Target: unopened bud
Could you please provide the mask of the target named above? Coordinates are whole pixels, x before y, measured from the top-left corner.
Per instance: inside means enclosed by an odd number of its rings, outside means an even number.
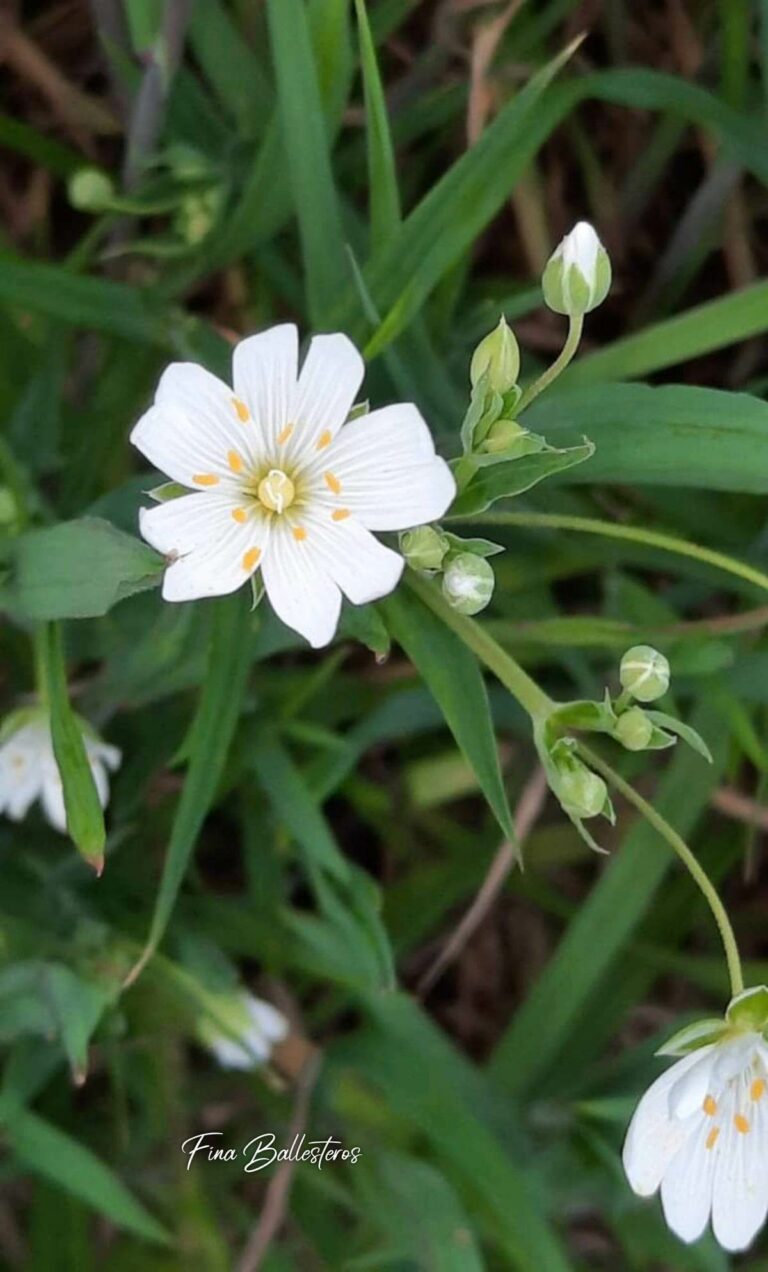
[[[545,303],[555,312],[575,317],[589,312],[601,304],[609,290],[611,282],[611,267],[608,255],[593,227],[588,222],[579,222],[562,241],[549,260],[542,276],[542,286]]]
[[[520,436],[525,431],[521,425],[514,421],[507,419],[500,419],[493,424],[484,440],[479,448],[481,452],[492,453],[504,453]]]
[[[577,760],[573,760],[565,770],[560,773],[558,796],[563,810],[571,816],[582,819],[598,816],[604,809],[607,797],[607,787],[602,778]]]
[[[502,315],[497,327],[484,338],[475,349],[470,365],[470,377],[473,388],[485,372],[488,374],[488,387],[502,396],[516,385],[520,368],[520,356],[519,349],[515,336]]]
[[[112,204],[115,198],[115,188],[108,174],[94,168],[82,168],[75,172],[69,180],[68,193],[71,205],[79,211],[90,212],[99,212],[107,210]]]
[[[670,667],[667,658],[652,647],[645,645],[638,645],[628,650],[622,658],[620,666],[620,680],[622,687],[640,702],[652,702],[664,695],[668,691],[670,680]]]
[[[493,569],[486,559],[469,553],[460,553],[450,562],[443,576],[443,594],[452,608],[465,615],[474,615],[483,610],[489,603],[494,590],[495,578]]]
[[[615,737],[625,748],[631,751],[642,751],[647,747],[653,734],[653,725],[651,721],[639,707],[632,707],[620,716],[615,727]]]
[[[439,570],[450,545],[440,532],[429,526],[422,526],[405,532],[400,535],[400,549],[408,565],[414,570]]]
[[[212,1052],[222,1067],[243,1070],[252,1069],[268,1060],[275,1045],[283,1040],[289,1032],[289,1025],[285,1017],[270,1004],[243,990],[221,991],[210,996],[211,1010],[199,1017],[196,1030],[199,1041]]]

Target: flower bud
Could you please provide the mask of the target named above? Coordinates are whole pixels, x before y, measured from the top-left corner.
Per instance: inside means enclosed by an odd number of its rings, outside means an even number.
[[[631,751],[642,751],[647,747],[653,735],[653,725],[651,721],[639,707],[632,707],[619,717],[614,732],[616,739],[627,749]]]
[[[253,1069],[268,1060],[275,1045],[284,1040],[289,1031],[288,1021],[271,1004],[252,995],[244,990],[234,989],[209,995],[210,1009],[197,1020],[196,1031],[199,1041],[212,1052],[222,1067],[243,1070]]]
[[[603,811],[607,797],[607,787],[602,778],[593,772],[578,760],[573,759],[568,766],[560,772],[557,794],[563,809],[568,815],[581,819],[585,819],[597,816]]]
[[[582,220],[564,238],[547,263],[542,278],[542,286],[545,303],[555,312],[575,317],[589,312],[601,304],[609,290],[611,282],[611,267],[608,255],[592,226]]]
[[[628,650],[622,658],[620,666],[620,680],[622,687],[640,702],[652,702],[664,695],[668,689],[670,681],[670,667],[667,658],[658,651],[648,645],[638,645]]]
[[[115,198],[115,188],[108,174],[95,168],[82,168],[75,172],[69,180],[68,193],[71,205],[79,211],[96,213],[107,210],[112,204]]]
[[[400,537],[400,549],[408,565],[414,570],[439,570],[449,547],[448,541],[441,533],[430,526],[423,526],[403,532]]]
[[[484,609],[489,603],[493,593],[495,582],[494,570],[486,559],[467,552],[458,554],[449,564],[443,576],[443,594],[452,608],[465,615],[474,615]]]
[[[472,357],[470,369],[470,379],[474,388],[484,373],[488,372],[488,387],[502,396],[516,385],[520,368],[520,358],[519,349],[515,336],[502,315],[497,327],[478,344]]]
[[[491,453],[504,453],[520,436],[525,431],[519,423],[508,419],[499,419],[491,427],[487,435],[479,448],[480,452]]]

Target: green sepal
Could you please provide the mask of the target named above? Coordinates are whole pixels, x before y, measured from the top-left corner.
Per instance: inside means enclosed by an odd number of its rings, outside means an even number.
[[[727,1022],[721,1018],[706,1018],[691,1023],[684,1027],[673,1035],[657,1050],[656,1054],[662,1056],[682,1056],[708,1045],[719,1042],[728,1031]]]
[[[764,1031],[768,1026],[768,986],[757,986],[746,989],[732,999],[726,1011],[726,1021],[731,1025],[747,1030]]]
[[[370,403],[367,399],[353,405],[346,419],[347,423],[367,415],[370,411]]]
[[[709,763],[713,763],[713,757],[707,745],[695,729],[671,716],[666,713],[654,710],[647,710],[645,714],[657,725],[678,736]]]
[[[676,745],[677,739],[674,735],[654,725],[653,731],[651,737],[643,750],[662,750]],[[646,712],[647,716],[652,713]]]
[[[506,551],[504,546],[482,538],[462,539],[461,537],[447,531],[442,531],[443,537],[448,540],[451,552],[466,553],[485,558]]]
[[[250,576],[249,580],[251,591],[251,603],[250,612],[253,613],[259,606],[265,594],[265,589],[261,571],[259,570]]]
[[[170,481],[162,484],[145,492],[145,494],[156,502],[161,503],[167,502],[180,497],[194,492],[179,483]]]
[[[501,462],[508,462],[520,459],[530,455],[554,450],[543,437],[528,430],[521,430],[520,434],[503,450],[487,451],[480,453],[474,451],[473,455],[478,468],[488,467]],[[483,439],[477,439],[479,444]]]

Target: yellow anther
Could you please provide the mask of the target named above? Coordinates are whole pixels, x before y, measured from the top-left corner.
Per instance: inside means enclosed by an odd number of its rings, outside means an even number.
[[[235,410],[241,422],[246,423],[250,418],[250,413],[245,403],[240,399],[234,396],[232,400]]]
[[[703,1102],[703,1109],[706,1114],[711,1117],[715,1116],[717,1109],[717,1104],[715,1100],[711,1095],[707,1095]]]
[[[280,469],[271,469],[267,475],[260,482],[258,488],[258,497],[263,506],[270,511],[281,514],[293,503],[295,496],[295,487],[293,481]]]
[[[338,495],[341,493],[341,484],[338,478],[331,472],[326,472],[324,475],[324,479],[327,486],[333,494]]]
[[[238,474],[241,472],[244,466],[243,461],[239,454],[235,450],[230,450],[227,455],[228,465],[233,473]]]
[[[340,508],[333,511],[332,516],[332,520],[339,522],[344,520],[351,515],[351,510],[348,508]]]
[[[332,442],[332,433],[328,430],[324,430],[318,439],[316,445],[316,449],[321,450],[327,447]]]
[[[747,1118],[740,1114],[736,1114],[734,1117],[734,1124],[737,1130],[742,1134],[748,1133],[750,1129],[750,1124]]]
[[[294,430],[294,426],[291,424],[287,424],[277,436],[277,443],[281,445],[288,441]]]
[[[294,538],[298,541],[304,541],[307,537],[307,530],[303,527],[298,526],[293,528],[293,534]]]
[[[217,475],[209,473],[204,473],[200,474],[195,474],[192,479],[195,484],[202,486],[214,486],[218,484],[220,479]]]
[[[261,550],[255,547],[245,552],[242,559],[242,567],[247,572],[251,572],[257,565],[261,555]]]
[[[248,520],[248,512],[243,507],[237,507],[232,510],[231,515],[236,522],[243,524]]]
[[[705,1141],[706,1147],[709,1150],[713,1149],[720,1133],[719,1127],[713,1127],[709,1132]]]
[[[766,1083],[763,1078],[753,1080],[750,1090],[750,1096],[753,1101],[759,1101],[765,1092],[766,1088]]]

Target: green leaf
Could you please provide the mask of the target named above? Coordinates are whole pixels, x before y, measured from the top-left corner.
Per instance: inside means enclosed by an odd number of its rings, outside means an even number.
[[[564,482],[603,482],[642,483],[761,493],[768,491],[768,403],[747,394],[676,385],[655,387],[630,384],[568,389],[545,396],[529,409],[532,423],[555,445],[567,445],[587,430],[596,450],[584,467],[564,478]]]
[[[365,0],[355,0],[365,100],[369,181],[370,246],[372,252],[379,250],[401,223],[401,210],[395,159],[384,92],[368,18]]]
[[[108,522],[97,518],[85,518],[24,533],[7,546],[5,557],[10,568],[10,575],[0,590],[0,604],[19,617],[37,621],[100,616],[107,613],[117,602],[137,592],[157,586],[165,563],[157,553],[139,540],[118,530]]]
[[[684,741],[696,752],[709,762],[713,762],[712,753],[704,740],[695,729],[689,725],[666,713],[655,710],[647,710],[646,713],[652,721],[663,729],[678,736]]]
[[[126,1188],[112,1170],[83,1145],[55,1126],[27,1109],[6,1109],[3,1130],[8,1147],[26,1169],[49,1180],[85,1202],[97,1212],[119,1226],[149,1241],[168,1243],[169,1237],[164,1229]]]
[[[152,294],[115,281],[78,275],[62,267],[4,257],[0,259],[0,301],[21,310],[40,311],[69,324],[86,329],[102,331],[142,343],[167,343],[169,323],[163,313],[164,307],[159,300],[153,302]]]
[[[69,1061],[74,1081],[79,1085],[85,1080],[88,1061],[88,1044],[107,1006],[116,995],[117,987],[113,989],[82,978],[63,963],[47,963],[41,965],[41,990],[49,1003]]]
[[[515,839],[512,820],[500,770],[497,747],[485,684],[476,660],[465,646],[418,598],[402,589],[382,603],[382,611],[394,639],[399,643],[422,677],[439,706],[460,749],[476,775],[480,787],[506,838],[512,843]]]
[[[546,450],[511,461],[497,464],[492,467],[480,469],[465,490],[460,493],[451,508],[450,515],[463,516],[481,513],[498,499],[512,497],[523,493],[547,478],[583,463],[594,455],[595,446],[585,438],[581,444],[563,449]]]
[[[62,782],[68,832],[79,851],[99,876],[103,870],[106,834],[103,813],[84,744],[82,725],[71,709],[68,695],[66,673],[60,628],[55,624],[48,624],[41,634],[39,645],[45,683],[54,755]]]

